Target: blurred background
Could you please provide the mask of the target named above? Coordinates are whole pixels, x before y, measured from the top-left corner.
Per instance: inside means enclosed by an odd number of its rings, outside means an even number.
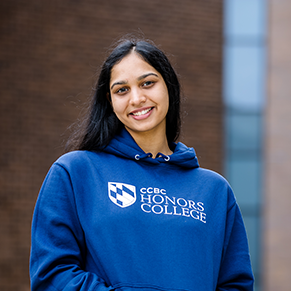
[[[30,291],[29,277],[30,226],[33,210],[39,189],[50,166],[64,151],[64,144],[69,133],[68,128],[78,117],[85,101],[89,98],[100,66],[107,54],[107,48],[121,36],[127,33],[141,33],[152,40],[166,52],[179,75],[183,90],[183,128],[180,140],[196,149],[201,166],[217,171],[229,180],[235,192],[246,223],[253,267],[256,279],[256,291],[290,290],[291,282],[291,110],[291,2],[287,0],[152,0],[144,1],[130,0],[118,1],[114,0],[100,1],[57,0],[43,1],[1,0],[0,5],[0,126],[1,133],[0,178],[0,290]]]

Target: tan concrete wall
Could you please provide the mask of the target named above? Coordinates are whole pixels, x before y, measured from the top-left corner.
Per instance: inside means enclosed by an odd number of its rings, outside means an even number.
[[[265,202],[264,225],[265,229],[264,244],[264,259],[263,263],[264,269],[264,291],[289,291],[291,287],[291,1],[287,0],[269,0],[269,48],[268,57],[269,61],[268,76],[268,95],[266,115],[266,151]]]

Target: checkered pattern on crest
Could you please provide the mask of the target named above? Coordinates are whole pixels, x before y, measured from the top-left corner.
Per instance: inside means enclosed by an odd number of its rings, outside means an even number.
[[[136,190],[135,186],[127,184],[122,183],[108,182],[108,194],[111,201],[115,204],[122,208],[127,207],[133,204],[136,200]]]

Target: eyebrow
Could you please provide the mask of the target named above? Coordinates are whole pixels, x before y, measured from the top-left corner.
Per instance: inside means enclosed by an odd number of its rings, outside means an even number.
[[[148,74],[144,74],[137,78],[138,82],[139,81],[151,75],[158,77],[158,75],[154,73],[146,73]],[[113,83],[111,87],[111,91],[112,89],[115,85],[123,85],[129,83],[126,81],[118,81],[114,83]]]

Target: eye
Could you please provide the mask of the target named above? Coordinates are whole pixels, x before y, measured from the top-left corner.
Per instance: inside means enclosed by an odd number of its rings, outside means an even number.
[[[124,87],[120,88],[115,92],[118,94],[122,94],[128,91],[128,88]]]
[[[145,87],[150,87],[156,82],[151,81],[147,81],[143,83],[142,86]]]

